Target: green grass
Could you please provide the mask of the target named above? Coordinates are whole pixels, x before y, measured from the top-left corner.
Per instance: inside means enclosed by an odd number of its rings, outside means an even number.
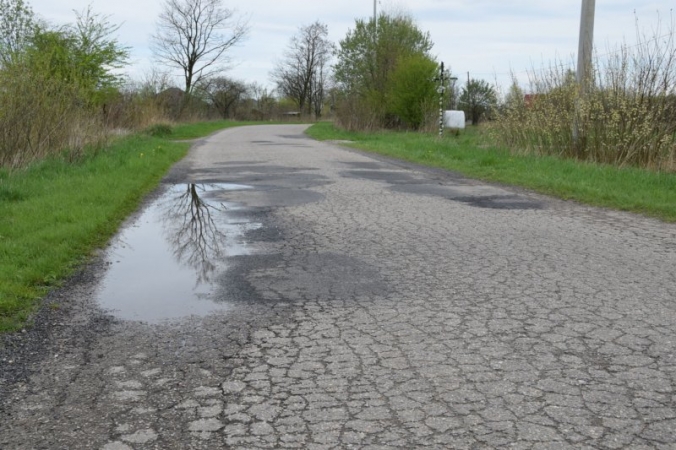
[[[323,122],[313,125],[306,133],[317,140],[348,140],[353,147],[421,164],[460,172],[470,177],[524,187],[541,193],[592,205],[639,213],[670,222],[676,222],[676,174],[651,172],[647,170],[599,165],[561,158],[515,155],[492,144],[480,128],[469,128],[456,137],[449,135],[440,140],[433,134],[392,132],[358,133],[346,132],[336,128],[330,123]]]

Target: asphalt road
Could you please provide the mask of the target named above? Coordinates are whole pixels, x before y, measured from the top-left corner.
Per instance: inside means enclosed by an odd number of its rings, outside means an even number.
[[[303,136],[304,126],[253,126],[228,130],[197,144],[187,158],[173,169],[163,185],[232,183],[251,187],[210,192],[242,220],[258,224],[242,234],[248,250],[229,255],[217,276],[215,299],[225,308],[185,320],[149,324],[121,319],[102,310],[94,299],[107,269],[104,254],[48,301],[60,306],[44,310],[34,329],[6,339],[2,353],[2,411],[0,441],[1,449],[222,449],[292,448],[313,449],[491,449],[676,449],[676,226],[632,215],[592,208],[367,155]]]

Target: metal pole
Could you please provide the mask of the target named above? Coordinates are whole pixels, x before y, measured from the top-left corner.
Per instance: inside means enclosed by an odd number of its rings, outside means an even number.
[[[470,73],[468,70],[467,75],[467,116],[469,116],[465,119],[472,117],[472,95],[470,89],[470,83],[471,85],[470,78]]]
[[[444,90],[445,90],[444,79],[444,64],[445,63],[441,62],[440,71],[440,75],[439,79],[440,83],[439,90],[440,97],[439,100],[439,136],[442,137],[444,129],[443,112]]]
[[[579,93],[576,103],[576,110],[573,131],[573,141],[578,146],[580,137],[579,121],[578,114],[579,116],[580,99],[585,97],[589,81],[592,74],[592,64],[593,42],[595,14],[595,0],[582,0],[580,32],[579,39],[578,59],[576,79],[577,80]]]

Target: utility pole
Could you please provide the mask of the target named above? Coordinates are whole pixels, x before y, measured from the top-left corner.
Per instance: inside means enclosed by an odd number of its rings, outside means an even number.
[[[583,0],[582,5],[578,55],[577,76],[577,81],[580,87],[581,94],[583,95],[585,91],[585,86],[588,81],[591,74],[595,14],[595,0]]]
[[[444,62],[441,62],[440,69],[438,94],[439,92],[439,137],[443,137],[444,125],[444,110],[443,106],[444,98],[445,85]]]
[[[470,117],[472,116],[473,106],[472,104],[473,96],[471,93],[470,86],[471,83],[470,78],[470,73],[468,70],[467,75],[467,110],[468,114],[466,114]]]
[[[585,97],[587,89],[592,73],[592,64],[593,42],[595,14],[595,0],[582,0],[581,17],[577,71],[576,80],[578,84],[578,98],[576,101],[576,110],[575,119],[573,127],[573,139],[576,146],[579,145],[580,136],[579,121],[578,117],[581,99]]]
[[[374,0],[373,7],[373,13],[374,25],[377,25],[377,0]]]

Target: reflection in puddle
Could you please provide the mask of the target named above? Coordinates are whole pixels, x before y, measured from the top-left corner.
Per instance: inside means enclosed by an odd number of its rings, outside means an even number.
[[[251,189],[249,186],[224,184],[200,185],[189,184],[175,186],[146,209],[134,223],[119,234],[109,251],[108,261],[110,268],[103,280],[98,299],[100,305],[122,319],[137,320],[154,323],[168,319],[176,319],[192,315],[203,315],[226,309],[226,305],[213,301],[214,278],[225,269],[225,263],[228,256],[247,254],[247,249],[242,239],[244,233],[249,230],[259,228],[259,224],[231,220],[227,213],[236,206],[218,200],[218,191]]]

